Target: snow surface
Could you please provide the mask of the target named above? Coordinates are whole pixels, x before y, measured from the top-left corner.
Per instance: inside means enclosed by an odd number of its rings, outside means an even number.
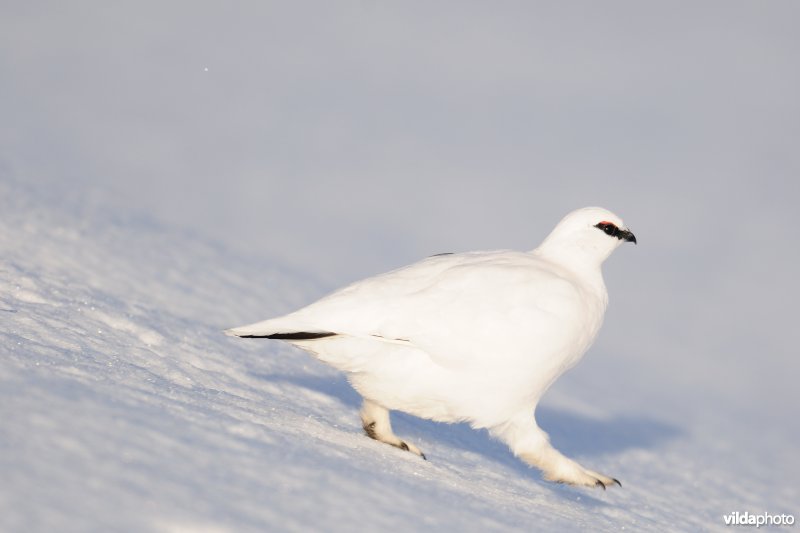
[[[724,529],[723,515],[735,511],[799,514],[796,403],[772,401],[745,379],[725,383],[680,379],[682,368],[660,375],[646,359],[639,363],[590,350],[587,371],[568,373],[546,397],[538,416],[558,447],[590,468],[618,477],[624,487],[603,492],[547,484],[486,434],[462,425],[446,426],[395,413],[395,432],[421,447],[429,462],[364,437],[356,414],[360,399],[339,373],[280,343],[227,338],[221,329],[289,311],[329,291],[303,273],[230,252],[224,245],[126,213],[105,211],[102,191],[90,199],[62,197],[3,176],[0,180],[0,339],[0,531],[487,531],[580,530],[691,531]]]

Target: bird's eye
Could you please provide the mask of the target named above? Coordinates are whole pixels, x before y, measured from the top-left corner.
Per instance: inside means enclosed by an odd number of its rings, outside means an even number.
[[[603,221],[595,225],[595,227],[601,230],[605,233],[610,236],[618,236],[620,230],[615,224],[607,221]]]

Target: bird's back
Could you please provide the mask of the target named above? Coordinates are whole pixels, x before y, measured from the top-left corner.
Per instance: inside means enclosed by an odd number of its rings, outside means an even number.
[[[552,359],[564,353],[564,360],[556,364],[574,364],[568,355],[587,348],[600,325],[605,305],[605,288],[589,286],[571,272],[532,253],[508,251],[474,252],[431,257],[406,267],[349,285],[294,313],[250,326],[251,330],[263,333],[290,333],[294,331],[326,332],[355,337],[365,337],[391,342],[409,343],[426,352],[436,364],[459,369],[493,367],[504,361],[514,363],[505,367],[519,369],[520,365],[541,366],[543,359]],[[317,343],[321,349],[324,345],[321,338]]]

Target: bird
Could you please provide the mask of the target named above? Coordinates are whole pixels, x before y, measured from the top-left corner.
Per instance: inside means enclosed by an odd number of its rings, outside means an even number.
[[[541,471],[544,480],[571,485],[604,488],[622,484],[615,478],[588,469],[557,451],[535,420],[535,409],[543,395],[559,376],[576,364],[593,343],[603,322],[608,298],[600,266],[621,243],[638,241],[618,216],[601,207],[586,207],[568,213],[536,249],[527,252],[510,250],[436,254],[410,265],[347,285],[307,306],[286,315],[226,330],[225,334],[244,338],[275,339],[294,345],[344,373],[355,390],[364,398],[359,414],[364,432],[371,438],[426,458],[417,446],[394,435],[389,411],[399,411],[436,422],[466,423],[507,444],[516,457]]]

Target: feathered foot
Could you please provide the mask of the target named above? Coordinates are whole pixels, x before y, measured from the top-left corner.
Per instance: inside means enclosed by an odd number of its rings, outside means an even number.
[[[542,470],[544,480],[578,486],[598,487],[604,489],[615,484],[621,486],[620,482],[616,479],[585,468],[575,461],[566,457],[552,446],[546,433],[537,426],[534,417],[529,413],[522,413],[504,424],[490,429],[493,435],[507,443],[514,453],[528,464]]]
[[[369,400],[365,399],[364,400],[360,414],[364,431],[372,439],[392,445],[403,450],[411,452],[425,459],[425,455],[414,445],[397,437],[393,432],[391,426],[389,412],[387,409]]]

